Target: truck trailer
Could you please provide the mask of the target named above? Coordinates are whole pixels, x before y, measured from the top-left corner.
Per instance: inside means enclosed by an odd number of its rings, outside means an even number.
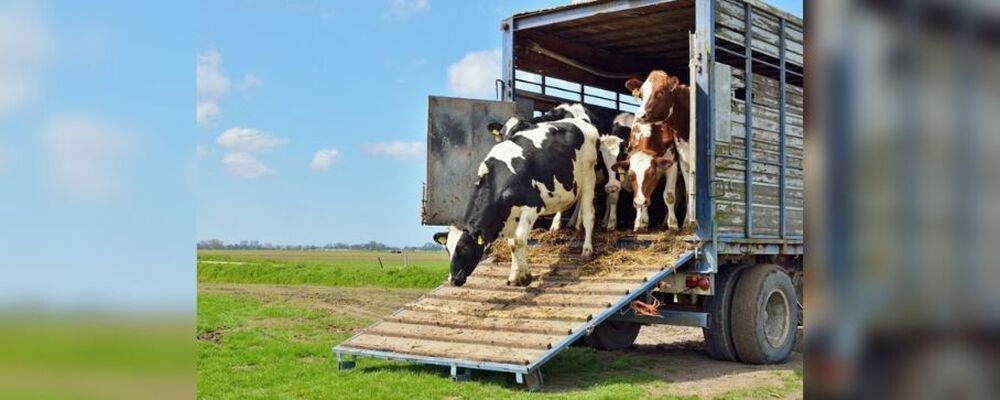
[[[622,349],[632,344],[644,324],[670,324],[703,328],[707,354],[715,359],[757,364],[784,362],[791,352],[801,323],[804,239],[804,28],[802,19],[758,0],[604,0],[516,14],[499,22],[502,39],[502,76],[496,82],[496,101],[431,96],[428,101],[428,155],[422,221],[426,225],[446,225],[462,219],[477,167],[495,142],[486,126],[516,116],[530,118],[563,103],[580,103],[604,117],[635,110],[638,104],[624,88],[627,78],[644,79],[651,70],[662,70],[691,87],[691,155],[694,183],[681,208],[694,207],[693,231],[631,235],[628,218],[621,218],[615,246],[661,249],[664,235],[671,237],[671,250],[653,261],[595,269],[568,256],[539,260],[529,247],[528,260],[541,278],[526,289],[503,286],[504,262],[487,258],[474,273],[480,280],[460,289],[443,285],[334,348],[341,369],[352,368],[358,355],[447,366],[456,380],[467,378],[471,369],[511,372],[517,381],[537,390],[542,384],[541,366],[570,345],[583,341],[602,349]],[[636,302],[656,305],[653,312],[636,312]]]

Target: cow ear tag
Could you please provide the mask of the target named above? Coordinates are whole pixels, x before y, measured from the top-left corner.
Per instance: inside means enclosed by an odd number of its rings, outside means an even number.
[[[494,137],[495,140],[499,142],[501,138],[501,134],[499,129],[492,129],[491,132]]]
[[[632,90],[632,96],[638,99],[641,98],[641,93],[640,89],[637,88]]]
[[[477,239],[477,244],[481,246],[485,244],[484,237],[483,239],[482,235],[479,235]]]

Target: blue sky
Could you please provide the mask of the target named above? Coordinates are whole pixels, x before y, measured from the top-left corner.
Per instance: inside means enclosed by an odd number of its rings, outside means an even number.
[[[190,100],[194,77],[190,59],[197,45],[193,2],[176,2],[170,7],[154,8],[131,2],[103,1],[66,1],[57,3],[0,1],[0,227],[0,305],[93,307],[190,309],[193,304],[196,170]]]
[[[203,152],[199,162],[198,239],[218,238],[229,242],[248,239],[284,244],[316,244],[378,240],[394,245],[416,245],[429,241],[435,229],[419,225],[420,192],[424,176],[423,142],[426,134],[426,96],[433,95],[492,98],[492,76],[477,71],[490,68],[500,46],[499,21],[513,13],[569,3],[565,1],[470,1],[410,0],[349,2],[217,0],[202,3],[198,38],[206,96],[199,100],[204,112],[197,139]],[[465,59],[466,81],[478,77],[479,87],[449,86],[449,67]],[[309,169],[312,159],[320,149],[335,149],[337,155],[326,170]],[[208,95],[208,87],[221,87],[215,67],[230,85],[224,95]],[[219,138],[230,128],[244,128],[231,131],[225,139]],[[801,13],[780,3],[780,7]]]
[[[281,244],[380,241],[395,245],[416,245],[428,241],[435,229],[419,226],[420,190],[424,175],[423,143],[426,126],[426,97],[433,94],[491,98],[500,41],[499,20],[513,13],[567,3],[563,1],[489,1],[387,0],[383,1],[249,0],[174,1],[160,4],[98,0],[45,2],[0,0],[0,252],[0,308],[13,304],[89,308],[190,310],[195,298],[194,242],[200,239],[253,239]]]

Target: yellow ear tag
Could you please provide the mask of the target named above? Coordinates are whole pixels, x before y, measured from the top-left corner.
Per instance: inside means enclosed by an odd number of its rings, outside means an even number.
[[[484,238],[480,235],[479,237],[478,235],[477,241],[478,245],[482,246],[483,245],[485,244]]]
[[[491,132],[496,140],[499,141],[500,141],[501,137],[501,133],[499,129],[492,129]]]
[[[640,99],[641,97],[641,93],[640,89],[637,88],[632,90],[632,96],[636,98],[636,99]]]

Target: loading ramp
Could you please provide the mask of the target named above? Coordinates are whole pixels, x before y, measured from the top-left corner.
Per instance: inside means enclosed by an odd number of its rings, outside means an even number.
[[[517,384],[527,384],[531,390],[542,386],[541,366],[586,334],[588,330],[617,314],[626,312],[630,303],[654,288],[660,282],[694,257],[696,250],[688,250],[660,265],[629,265],[601,270],[571,264],[531,265],[535,279],[529,287],[505,286],[510,263],[487,260],[480,264],[462,288],[444,284],[333,348],[340,369],[354,368],[357,356],[406,361],[450,367],[452,377],[457,380],[467,377],[469,370],[484,370],[514,373]]]

